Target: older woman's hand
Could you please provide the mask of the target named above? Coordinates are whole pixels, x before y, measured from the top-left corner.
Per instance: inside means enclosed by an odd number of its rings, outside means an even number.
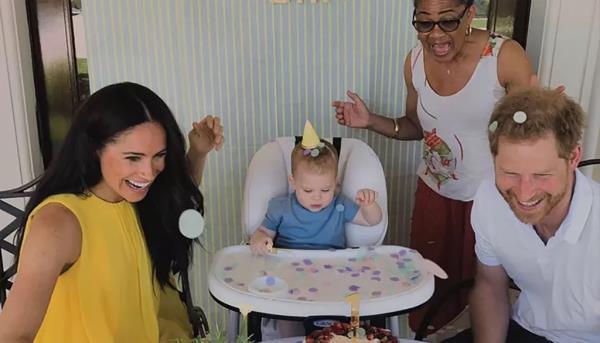
[[[366,128],[369,124],[370,113],[364,102],[360,98],[357,94],[347,90],[347,94],[353,101],[333,101],[332,105],[335,109],[335,116],[338,124],[354,128]]]
[[[534,87],[538,87],[540,86],[539,81],[537,74],[533,74],[530,78],[530,83],[529,85]],[[563,85],[559,85],[553,90],[556,92],[560,94],[561,94],[565,93],[566,87]]]
[[[208,115],[198,122],[192,123],[192,128],[188,134],[188,136],[190,147],[190,153],[196,156],[201,155],[199,156],[205,155],[209,152],[214,149],[218,151],[222,148],[224,142],[223,129],[220,118],[216,116]]]

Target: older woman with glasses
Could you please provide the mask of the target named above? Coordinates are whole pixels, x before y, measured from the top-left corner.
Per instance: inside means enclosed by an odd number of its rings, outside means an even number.
[[[335,115],[339,124],[355,128],[365,128],[394,139],[405,140],[424,140],[423,158],[417,172],[419,176],[412,219],[411,247],[419,251],[423,256],[436,262],[448,272],[449,279],[436,285],[436,293],[459,281],[473,276],[475,264],[473,231],[470,224],[470,213],[474,194],[481,180],[493,172],[487,137],[488,120],[497,101],[508,92],[520,86],[528,85],[533,74],[523,48],[516,42],[486,31],[472,28],[472,22],[477,10],[472,0],[414,0],[413,25],[417,32],[419,41],[405,59],[404,74],[407,91],[405,115],[395,118],[372,113],[358,95],[348,90],[347,94],[352,101],[334,101]],[[466,298],[457,298],[433,324],[437,328],[455,316],[466,303]],[[411,328],[417,329],[423,311],[410,316]]]

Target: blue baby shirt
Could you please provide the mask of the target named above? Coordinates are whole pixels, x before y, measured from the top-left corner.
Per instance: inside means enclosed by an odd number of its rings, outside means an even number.
[[[332,248],[341,249],[346,248],[345,231],[344,224],[353,220],[359,208],[357,204],[341,194],[336,195],[328,206],[317,212],[312,212],[300,205],[294,192],[288,195],[274,198],[270,200],[265,218],[262,225],[266,228],[276,233],[274,245],[283,248],[306,249],[327,249]]]

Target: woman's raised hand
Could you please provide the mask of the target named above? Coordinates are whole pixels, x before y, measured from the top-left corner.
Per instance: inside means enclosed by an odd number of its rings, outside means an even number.
[[[347,95],[353,101],[333,101],[332,105],[335,109],[335,116],[338,124],[354,128],[367,128],[368,124],[369,124],[370,112],[363,101],[357,94],[347,90]]]
[[[197,122],[192,123],[192,128],[188,134],[190,149],[197,155],[205,155],[209,152],[214,149],[218,151],[222,148],[224,142],[223,129],[220,118],[216,116],[209,115]]]

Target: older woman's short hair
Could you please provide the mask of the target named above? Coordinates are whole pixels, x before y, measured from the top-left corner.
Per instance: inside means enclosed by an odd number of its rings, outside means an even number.
[[[468,7],[474,4],[474,0],[455,0],[457,4],[462,4],[467,6]],[[418,7],[419,3],[424,0],[414,0],[413,3],[415,8]]]

